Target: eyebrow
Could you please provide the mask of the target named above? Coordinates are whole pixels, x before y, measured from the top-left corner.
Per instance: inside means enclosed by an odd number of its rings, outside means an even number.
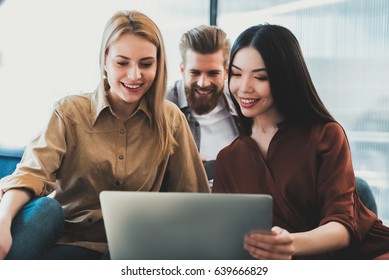
[[[199,72],[214,73],[221,73],[222,71],[217,69],[213,69],[205,71],[203,71],[199,69],[195,68],[192,68],[188,70],[191,72]]]
[[[267,69],[265,68],[258,68],[253,70],[252,71],[252,72],[256,72],[267,71]],[[230,66],[238,69],[239,70],[243,70],[241,68],[233,64]]]
[[[116,57],[126,59],[130,59],[128,57],[121,55],[117,55]]]
[[[140,59],[143,60],[156,59],[156,57],[150,56],[151,57],[146,57]],[[131,59],[127,57],[122,55],[117,55],[116,57],[125,59],[129,60]]]

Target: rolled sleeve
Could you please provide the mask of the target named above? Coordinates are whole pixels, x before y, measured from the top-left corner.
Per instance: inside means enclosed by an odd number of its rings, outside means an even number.
[[[66,127],[60,112],[60,105],[57,103],[53,112],[45,129],[34,139],[31,142],[26,148],[21,161],[17,166],[16,170],[12,174],[1,179],[0,184],[0,191],[3,193],[14,188],[23,188],[29,190],[36,196],[41,196],[49,193],[56,188],[56,177],[55,175],[60,165],[62,158],[66,151]]]
[[[358,239],[357,237],[359,230],[355,215],[356,211],[355,206],[356,195],[355,182],[355,178],[351,158],[351,154],[346,136],[340,125],[333,123],[329,123],[323,130],[323,137],[319,144],[320,153],[319,162],[318,187],[319,199],[322,211],[322,216],[320,224],[322,225],[331,221],[335,221],[340,223],[347,227],[354,237]]]

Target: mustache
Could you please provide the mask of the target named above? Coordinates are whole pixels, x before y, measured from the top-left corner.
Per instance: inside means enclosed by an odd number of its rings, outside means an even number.
[[[208,91],[215,90],[216,88],[216,86],[214,85],[210,85],[206,87],[201,87],[197,85],[193,85],[192,88],[194,90]]]

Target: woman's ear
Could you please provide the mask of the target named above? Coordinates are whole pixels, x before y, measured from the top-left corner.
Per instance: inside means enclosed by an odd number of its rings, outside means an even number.
[[[104,72],[108,72],[107,71],[106,58],[104,58],[104,62],[103,66]]]

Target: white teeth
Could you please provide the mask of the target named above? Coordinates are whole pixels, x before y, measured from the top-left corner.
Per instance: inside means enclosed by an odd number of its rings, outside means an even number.
[[[124,86],[131,89],[136,89],[140,87],[140,85],[130,85],[123,83]]]
[[[250,104],[255,102],[258,100],[256,99],[241,99],[242,103],[246,104]]]
[[[197,90],[197,92],[201,95],[209,94],[211,91],[205,91]]]

